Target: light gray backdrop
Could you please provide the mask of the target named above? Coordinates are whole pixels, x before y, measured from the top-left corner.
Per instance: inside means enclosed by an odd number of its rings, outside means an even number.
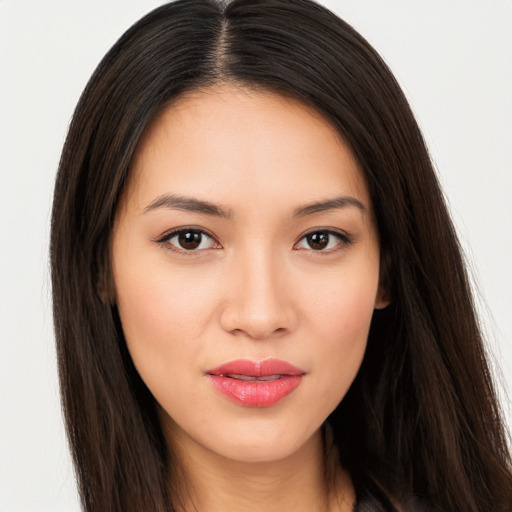
[[[0,512],[77,512],[79,507],[61,419],[53,342],[47,255],[52,184],[66,130],[78,97],[99,60],[126,28],[162,1],[150,0],[45,0],[0,0]],[[380,51],[402,84],[423,129],[442,182],[470,264],[491,352],[501,367],[502,394],[512,394],[512,264],[512,0],[327,0],[323,1],[356,28]],[[511,425],[510,406],[505,404]]]

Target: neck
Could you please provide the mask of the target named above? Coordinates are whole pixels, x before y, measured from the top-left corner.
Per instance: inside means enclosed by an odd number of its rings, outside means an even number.
[[[183,469],[186,476],[187,494],[181,492],[182,512],[217,512],[229,510],[243,510],[247,512],[274,512],[286,510],[297,512],[352,512],[355,499],[350,477],[339,466],[335,458],[326,462],[324,444],[320,429],[305,444],[300,451],[280,460],[265,462],[247,462],[228,459],[210,451],[199,445],[174,438],[173,449],[174,456],[183,463]]]

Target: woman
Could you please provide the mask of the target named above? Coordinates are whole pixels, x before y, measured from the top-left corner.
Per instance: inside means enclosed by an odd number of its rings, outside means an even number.
[[[120,39],[97,68],[77,107],[64,148],[55,190],[51,243],[54,310],[64,408],[85,510],[421,510],[509,511],[512,501],[510,458],[457,241],[421,135],[401,90],[378,55],[354,30],[325,9],[307,0],[217,2],[194,0],[168,4],[147,15]]]

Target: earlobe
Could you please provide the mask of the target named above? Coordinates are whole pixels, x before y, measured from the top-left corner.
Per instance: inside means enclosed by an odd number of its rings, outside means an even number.
[[[386,308],[392,302],[391,281],[391,267],[392,269],[391,259],[388,251],[384,251],[381,255],[379,284],[375,301],[375,310],[381,310]]]
[[[116,302],[116,297],[115,288],[113,280],[112,273],[109,269],[104,269],[101,273],[98,280],[97,288],[97,292],[100,299],[103,304],[108,305],[114,305]]]
[[[387,288],[386,288],[381,285],[380,284],[377,294],[374,307],[376,310],[380,310],[384,309],[391,303],[391,299],[389,296]]]
[[[109,285],[105,285],[105,283],[100,283],[97,288],[98,294],[99,297],[102,303],[105,304],[111,305],[115,304],[115,295],[112,290],[111,290]]]
[[[379,289],[379,293],[376,299],[374,309],[377,310],[382,310],[386,308],[391,302],[387,297],[385,293],[381,295],[381,293]]]

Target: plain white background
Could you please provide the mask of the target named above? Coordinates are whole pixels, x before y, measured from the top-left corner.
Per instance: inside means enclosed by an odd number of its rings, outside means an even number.
[[[0,0],[0,512],[45,511],[78,512],[79,506],[61,419],[53,340],[47,255],[52,187],[61,148],[72,112],[81,92],[98,61],[122,33],[142,15],[163,2],[152,0],[105,0],[71,1]],[[512,16],[512,0],[327,0],[323,1],[360,31],[383,55],[402,85],[424,131],[472,270],[478,301],[493,360],[500,364],[501,395],[512,394],[512,264]],[[509,403],[504,399],[508,422],[512,424]]]

